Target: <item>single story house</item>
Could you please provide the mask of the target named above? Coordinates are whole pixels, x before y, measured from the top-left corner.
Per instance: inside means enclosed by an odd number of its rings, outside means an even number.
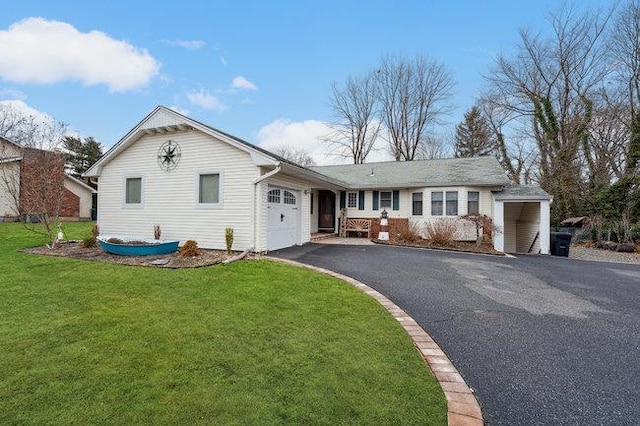
[[[92,200],[93,196],[97,191],[79,179],[64,173],[64,156],[60,153],[38,149],[25,147],[0,136],[0,219],[10,221],[24,215],[37,215],[43,213],[43,209],[49,212],[58,211],[61,220],[91,220]],[[58,190],[62,183],[62,191]]]
[[[552,198],[538,187],[512,186],[497,160],[489,157],[329,166],[306,168],[286,160],[263,149],[159,105],[86,172],[85,176],[98,179],[98,220],[102,233],[109,235],[151,236],[155,225],[160,225],[163,239],[196,240],[201,248],[225,248],[225,228],[234,228],[234,249],[252,248],[262,252],[308,243],[315,232],[338,232],[339,212],[343,208],[347,218],[377,218],[384,209],[393,217],[422,222],[444,217],[457,217],[473,212],[490,215],[501,232],[495,235],[494,244],[499,251],[549,253],[549,205]]]

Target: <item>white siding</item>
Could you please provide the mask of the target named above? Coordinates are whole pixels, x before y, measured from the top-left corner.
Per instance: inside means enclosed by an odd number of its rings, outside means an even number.
[[[488,188],[468,187],[429,187],[427,188],[405,189],[399,190],[400,201],[398,211],[391,208],[386,208],[390,218],[408,218],[422,229],[427,222],[445,217],[452,218],[458,218],[468,213],[468,191],[476,191],[480,193],[479,206],[479,213],[491,216],[492,212],[492,197],[491,192]],[[431,192],[439,191],[444,193],[455,191],[458,193],[458,216],[453,216],[440,215],[436,216],[431,215]],[[379,217],[383,209],[373,210],[373,191],[368,189],[365,193],[365,209],[360,211],[358,207],[354,208],[347,208],[347,217],[352,218],[374,218]],[[476,240],[475,226],[471,223],[467,221],[460,221],[459,226],[459,240]],[[423,214],[414,216],[412,213],[412,194],[418,192],[423,192]],[[446,213],[446,197],[443,203],[443,209]],[[347,191],[356,193],[359,191]]]
[[[64,180],[64,184],[65,188],[71,192],[79,198],[79,218],[85,219],[89,219],[91,217],[92,199],[92,195],[91,191],[72,180],[68,178]]]
[[[540,228],[540,203],[536,202],[523,203],[523,207],[520,215],[516,223],[517,227],[516,231],[517,235],[517,240],[516,251],[519,253],[528,253],[531,246],[535,238],[535,243],[530,253],[538,253],[540,249],[540,239],[535,237]]]
[[[14,193],[18,198],[20,193],[19,179],[20,175],[20,162],[12,162],[10,163],[0,164],[0,216],[17,216],[17,210],[14,198],[11,194]]]
[[[517,240],[517,222],[523,208],[523,203],[519,202],[504,202],[504,229],[501,230],[504,237],[504,252],[510,253],[514,253],[518,251]]]
[[[103,234],[126,235],[152,237],[154,223],[160,225],[163,239],[196,240],[200,247],[225,249],[224,228],[234,227],[234,250],[241,250],[253,245],[254,213],[254,182],[259,176],[259,170],[251,161],[249,154],[197,131],[191,131],[163,135],[143,136],[105,166],[99,180],[98,220]],[[198,184],[198,173],[214,170],[221,172],[220,208],[202,208],[197,204]],[[168,138],[180,144],[181,157],[177,168],[169,172],[160,169],[157,162],[158,149]],[[143,180],[143,206],[139,208],[127,208],[123,206],[125,176],[141,176]],[[159,117],[152,117],[150,126],[161,124],[155,121],[162,120],[162,113]]]
[[[141,127],[141,129],[151,129],[155,128],[181,124],[184,122],[176,116],[171,114],[161,109],[154,113]]]

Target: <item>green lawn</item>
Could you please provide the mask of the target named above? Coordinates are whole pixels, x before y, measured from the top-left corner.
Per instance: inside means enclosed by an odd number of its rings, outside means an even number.
[[[177,270],[123,266],[19,253],[20,248],[39,245],[44,241],[18,224],[0,224],[0,424],[332,424],[446,424],[446,405],[444,396],[402,328],[379,304],[339,279],[264,260],[238,262],[225,266]],[[88,236],[91,223],[65,225],[69,238]]]

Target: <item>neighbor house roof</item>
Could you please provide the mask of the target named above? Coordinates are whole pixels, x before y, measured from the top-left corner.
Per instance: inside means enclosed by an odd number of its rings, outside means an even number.
[[[551,196],[538,186],[532,185],[511,185],[506,187],[501,191],[493,191],[495,200],[509,200],[513,201],[522,200],[552,200]]]
[[[497,187],[509,185],[510,182],[504,170],[496,159],[492,157],[473,157],[448,159],[385,162],[351,165],[316,166],[311,169],[337,180],[344,182],[353,189],[401,188],[447,186],[478,186]]]

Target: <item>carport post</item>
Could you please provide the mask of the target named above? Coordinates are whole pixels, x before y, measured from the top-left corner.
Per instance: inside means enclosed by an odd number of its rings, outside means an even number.
[[[494,245],[494,249],[501,252],[504,252],[504,231],[505,233],[504,224],[504,202],[495,200],[494,205],[494,225],[496,229],[493,236]]]
[[[540,254],[548,255],[550,252],[550,201],[540,201],[540,212],[539,233],[540,245]]]

